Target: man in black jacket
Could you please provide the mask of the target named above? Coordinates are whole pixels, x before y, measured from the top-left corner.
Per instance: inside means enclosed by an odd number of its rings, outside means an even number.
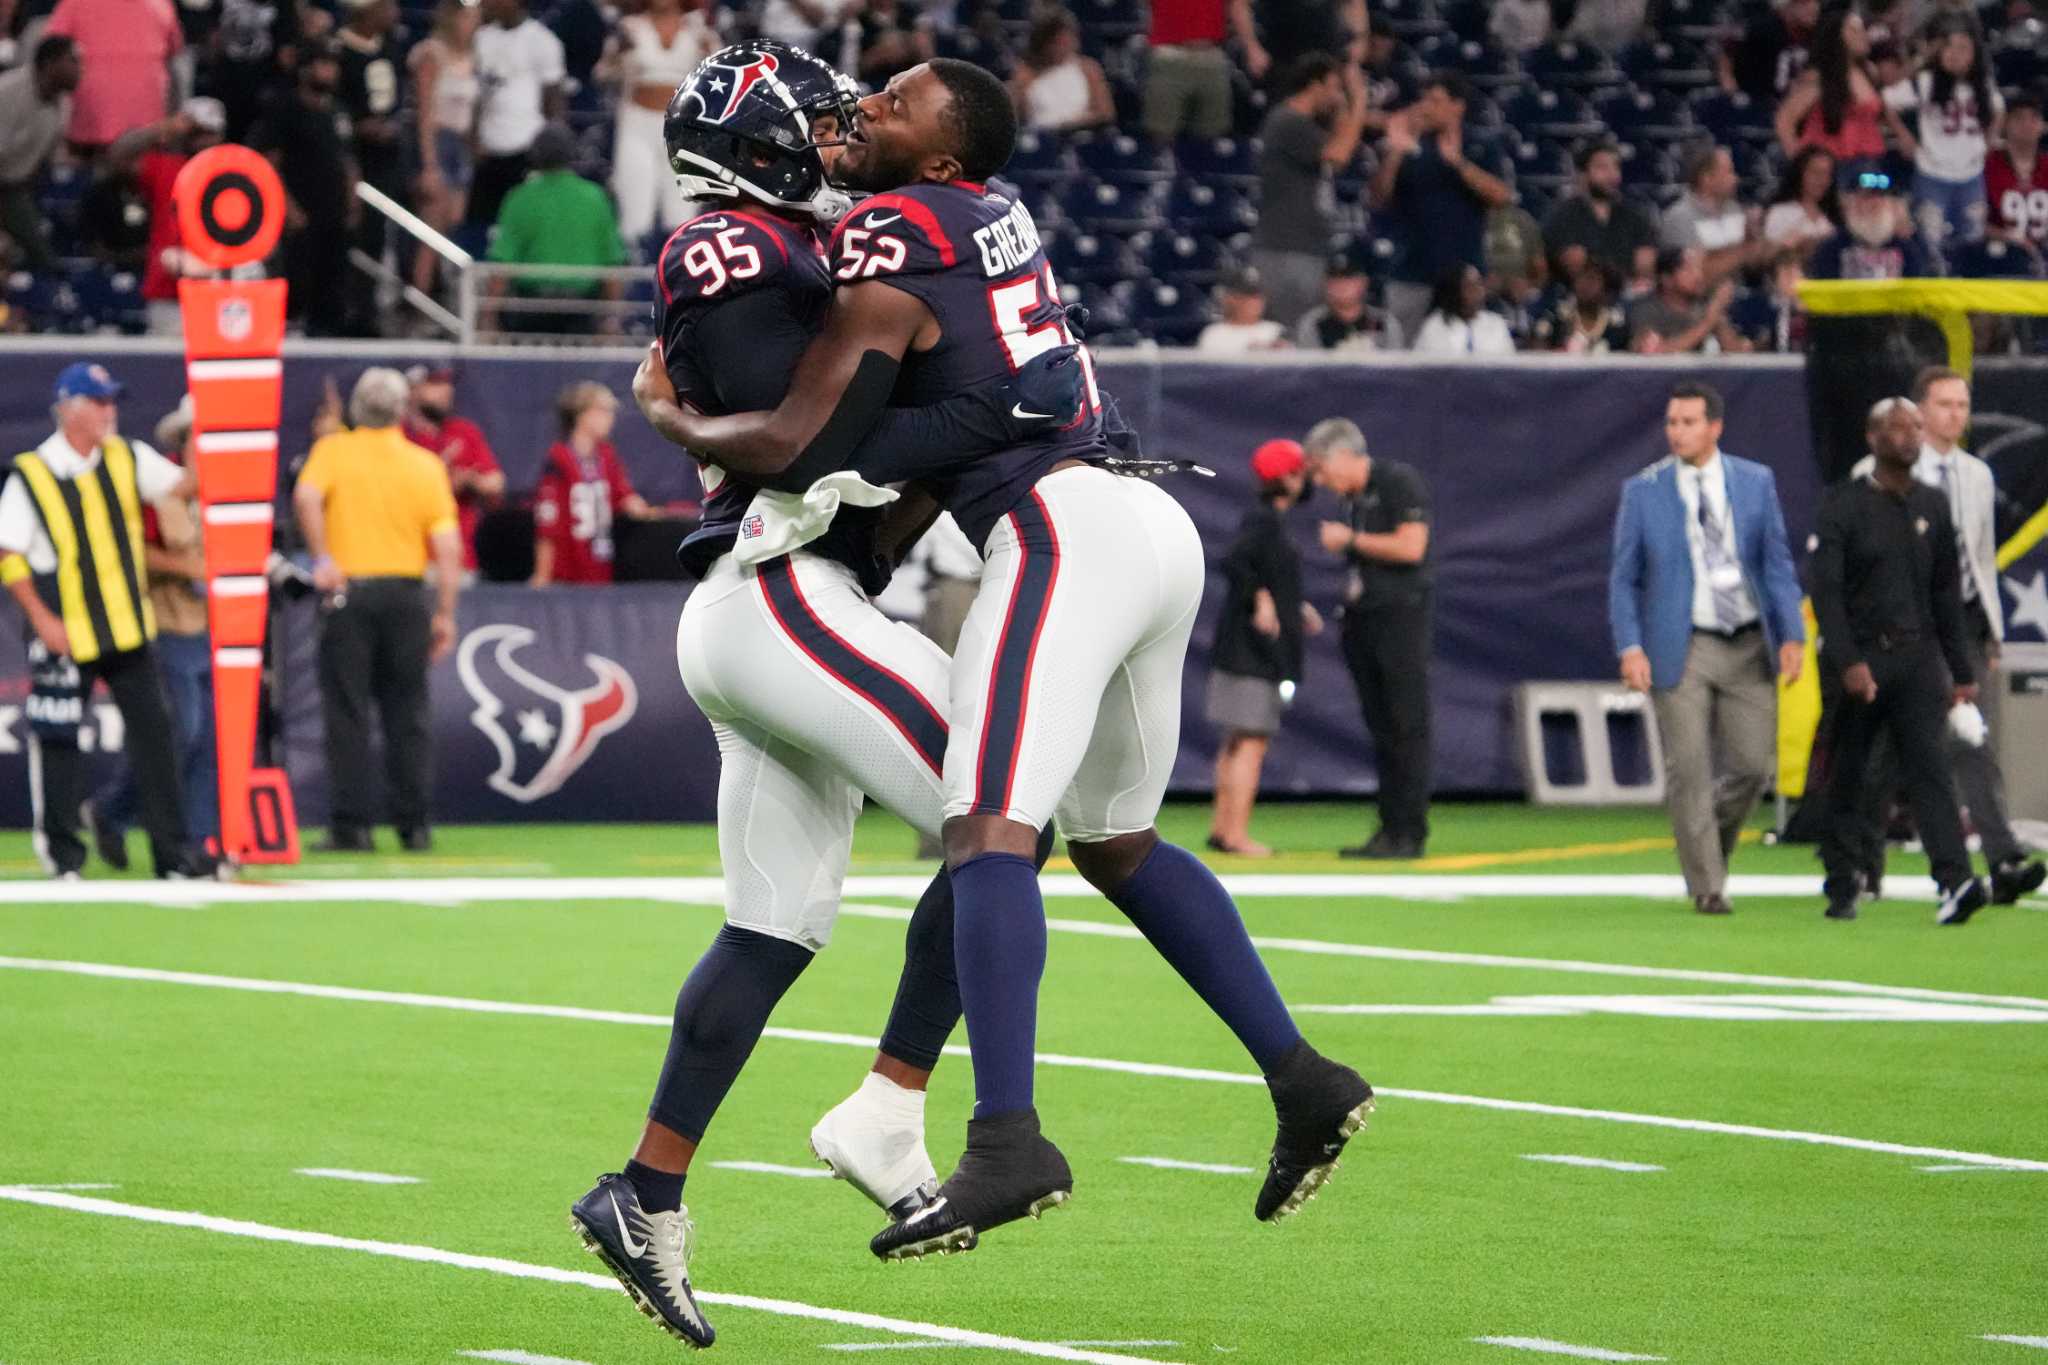
[[[1839,674],[1844,693],[1835,733],[1822,845],[1829,919],[1854,919],[1860,886],[1861,788],[1868,774],[1870,744],[1881,726],[1892,738],[1934,879],[1943,893],[1936,922],[1961,925],[1988,900],[1985,886],[1972,873],[1944,742],[1950,707],[1975,701],[1977,687],[1964,637],[1956,535],[1945,496],[1915,480],[1912,470],[1923,440],[1919,408],[1903,397],[1883,400],[1872,409],[1866,426],[1876,465],[1830,490],[1819,513],[1811,572],[1813,605],[1820,626],[1823,666]]]
[[[1303,636],[1322,630],[1321,616],[1301,595],[1299,554],[1283,527],[1285,512],[1299,500],[1307,485],[1306,462],[1300,443],[1277,438],[1259,446],[1250,464],[1259,486],[1259,502],[1246,515],[1222,564],[1228,587],[1216,639],[1205,709],[1206,718],[1223,732],[1216,763],[1215,800],[1208,846],[1215,851],[1253,857],[1269,857],[1271,849],[1249,838],[1248,825],[1269,743],[1302,671]]]

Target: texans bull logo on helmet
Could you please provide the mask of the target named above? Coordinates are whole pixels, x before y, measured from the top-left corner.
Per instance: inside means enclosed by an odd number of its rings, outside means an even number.
[[[458,675],[476,705],[469,718],[493,744],[499,760],[487,783],[494,790],[520,803],[532,803],[556,792],[589,758],[603,738],[628,724],[637,710],[637,692],[630,673],[616,661],[590,653],[581,657],[596,681],[575,691],[550,682],[523,666],[515,656],[537,638],[532,628],[496,623],[473,631],[463,641],[457,655]]]
[[[759,52],[752,61],[742,65],[719,62],[715,56],[700,69],[695,80],[695,94],[701,106],[701,117],[707,122],[723,124],[739,109],[747,93],[759,82],[774,75],[779,65],[776,55],[769,52]]]

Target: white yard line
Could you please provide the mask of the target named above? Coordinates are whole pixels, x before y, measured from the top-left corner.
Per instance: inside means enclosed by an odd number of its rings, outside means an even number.
[[[358,1252],[413,1262],[437,1264],[507,1276],[620,1292],[619,1285],[610,1275],[416,1245],[350,1237],[275,1226],[184,1211],[160,1209],[60,1193],[0,1188],[0,1198],[70,1211],[192,1229],[271,1242]],[[701,1303],[754,1310],[785,1317],[815,1320],[896,1335],[986,1347],[1028,1356],[1098,1365],[1159,1365],[1141,1358],[1088,1351],[978,1331],[740,1294],[700,1291],[696,1294]]]
[[[522,1015],[671,1028],[672,1016],[350,988],[293,982],[232,977],[105,964],[0,956],[0,968],[42,971],[92,977],[504,1015]],[[1780,1141],[2024,1170],[2048,1171],[2048,1161],[1887,1142],[1849,1136],[1414,1089],[1376,1087],[1379,1096],[1497,1111],[1582,1119]],[[1257,1074],[1038,1052],[1037,1064],[1179,1080],[1262,1086],[1265,1080]],[[874,1041],[867,1035],[769,1027],[764,1037],[872,1050]],[[967,1047],[948,1045],[946,1055],[967,1057]]]
[[[874,1351],[905,1350],[958,1349],[968,1348],[970,1344],[934,1340],[923,1342],[915,1341],[823,1344],[822,1349],[849,1353]],[[1179,1341],[1159,1340],[1101,1340],[1088,1339],[1056,1342],[1051,1344],[1070,1347],[1172,1348],[1180,1345]]]
[[[310,1177],[379,1185],[412,1185],[422,1183],[419,1177],[336,1168],[296,1168],[294,1173]]]
[[[628,900],[710,907],[723,905],[723,885],[717,878],[470,878],[225,883],[43,882],[5,883],[12,904],[121,904],[188,908],[213,904],[281,906],[380,901],[446,906],[480,903],[578,902]],[[1254,936],[1260,951],[1634,978],[1804,989],[2046,1009],[2048,998],[1997,995],[1819,978],[1456,952],[1286,937]],[[1573,876],[1349,876],[1246,874],[1221,878],[1233,895],[1272,898],[1352,896],[1416,900],[1497,896],[1581,898],[1623,896],[1684,899],[1678,878]],[[845,894],[917,897],[926,882],[904,877],[853,877],[846,883]],[[1127,923],[1054,918],[1047,920],[1052,932],[1141,941],[1140,933]],[[1050,898],[1094,898],[1095,894],[1079,877],[1042,876],[1041,887]],[[842,916],[905,921],[909,909],[850,901],[842,905]],[[1796,877],[1736,877],[1731,895],[1764,895],[1756,883],[1787,883],[1813,891],[1813,879]]]
[[[1947,1173],[2030,1169],[2026,1167],[1965,1163],[1967,1164],[1940,1164],[1918,1166],[1919,1171],[1934,1173]]]
[[[1124,1156],[1117,1158],[1119,1162],[1168,1170],[1234,1175],[1255,1173],[1255,1168],[1228,1164],[1194,1162],[1168,1158],[1148,1156]]]
[[[118,1184],[91,1182],[64,1182],[62,1183],[21,1183],[11,1184],[0,1188],[47,1191],[73,1191],[82,1190],[105,1191],[119,1188]]]
[[[1993,1334],[1981,1338],[1987,1341],[2013,1344],[2037,1349],[2048,1350],[2048,1336],[2040,1336]]]
[[[1565,1154],[1523,1154],[1522,1159],[1526,1161],[1636,1173],[1663,1172],[1666,1168],[1659,1165]]]
[[[707,1164],[715,1168],[743,1172],[768,1174],[807,1179],[833,1179],[833,1173],[828,1167],[802,1167],[750,1161],[712,1161]]]
[[[521,1350],[468,1350],[456,1352],[457,1356],[484,1361],[500,1362],[504,1365],[589,1365],[589,1363],[571,1359],[534,1353]]]
[[[1474,1342],[1539,1353],[1614,1362],[1662,1361],[1666,1357],[1569,1344],[1542,1338],[1511,1336],[1485,1336],[1474,1338]]]

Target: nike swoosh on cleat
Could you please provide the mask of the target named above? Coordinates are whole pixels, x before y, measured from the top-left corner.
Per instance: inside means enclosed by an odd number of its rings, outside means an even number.
[[[933,1216],[946,1207],[947,1201],[944,1197],[940,1197],[913,1214],[906,1220],[906,1224],[914,1224],[923,1221],[927,1218]]]
[[[1011,416],[1021,420],[1050,420],[1054,419],[1055,414],[1028,411],[1020,404],[1013,405]]]
[[[869,227],[879,227],[897,221],[901,218],[902,214],[891,214],[882,216],[874,216],[867,219],[865,224]]]
[[[617,1225],[625,1250],[635,1258],[644,1257],[648,1251],[648,1244],[636,1241],[628,1229],[622,1214],[616,1201],[616,1195],[609,1196]]]

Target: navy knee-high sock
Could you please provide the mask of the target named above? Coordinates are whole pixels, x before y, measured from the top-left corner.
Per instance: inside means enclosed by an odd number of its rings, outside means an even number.
[[[1248,935],[1234,902],[1209,869],[1185,849],[1160,841],[1132,875],[1108,896],[1221,1020],[1235,1033],[1262,1070],[1270,1073],[1302,1037]]]
[[[1035,868],[1029,860],[1013,854],[988,852],[967,861],[951,871],[955,908],[956,965],[970,1042],[976,1094],[975,1118],[989,1118],[1025,1110],[1033,1105],[1033,1072],[1037,995],[1046,957],[1046,928]]]
[[[944,1046],[960,1020],[962,1012],[954,943],[955,904],[950,874],[942,869],[928,886],[914,909],[906,935],[905,959],[894,1003],[880,1042],[880,1052],[928,1072],[936,1068]],[[1034,867],[1042,869],[1055,843],[1050,825],[1041,832]]]
[[[814,957],[811,952],[796,943],[725,924],[679,990],[669,1047],[649,1112],[652,1119],[697,1143],[759,1040],[774,1007]]]

